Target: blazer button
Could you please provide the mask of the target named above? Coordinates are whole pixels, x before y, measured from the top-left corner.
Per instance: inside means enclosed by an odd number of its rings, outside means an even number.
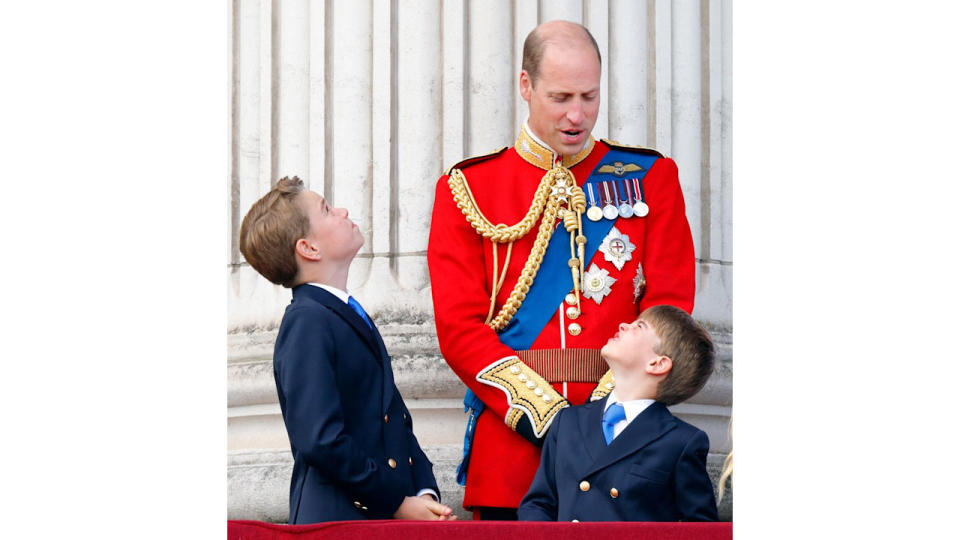
[[[397,465],[397,463],[393,458],[389,458],[391,459],[388,459],[388,464],[390,468],[395,469]]]
[[[354,506],[359,509],[362,508],[362,504],[358,501],[354,501]]]
[[[579,520],[575,519],[571,520],[572,523],[579,523]]]
[[[412,457],[409,457],[408,460],[409,465],[411,466],[413,465],[412,461]]]
[[[584,480],[579,485],[579,489],[584,492],[586,492],[590,489],[590,485],[588,481]]]
[[[615,499],[616,498],[620,495],[619,494],[618,490],[615,487],[610,489],[610,496]]]
[[[385,423],[388,423],[389,415],[387,414],[385,414],[383,419]]]

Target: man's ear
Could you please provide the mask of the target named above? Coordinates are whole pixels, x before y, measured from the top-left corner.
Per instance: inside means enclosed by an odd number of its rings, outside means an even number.
[[[305,239],[301,238],[295,243],[295,252],[300,256],[310,261],[318,261],[322,259],[321,253],[317,247],[313,245]]]
[[[531,95],[532,89],[532,80],[526,70],[522,70],[520,75],[519,82],[519,87],[522,98],[529,103]]]
[[[647,368],[647,373],[654,375],[666,375],[672,368],[672,359],[667,356],[657,356],[648,363]]]

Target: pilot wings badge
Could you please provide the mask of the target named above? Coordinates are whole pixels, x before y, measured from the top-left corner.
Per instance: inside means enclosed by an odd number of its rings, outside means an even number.
[[[613,161],[615,162],[602,165],[597,171],[598,174],[613,174],[618,177],[622,177],[626,173],[645,170],[640,166],[632,163],[625,163],[618,161]]]

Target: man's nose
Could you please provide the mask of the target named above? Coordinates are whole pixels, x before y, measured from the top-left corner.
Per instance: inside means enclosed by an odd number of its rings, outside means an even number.
[[[579,124],[583,120],[584,116],[583,109],[584,111],[583,104],[578,100],[574,100],[574,101],[568,110],[567,115],[568,120],[573,124]]]
[[[621,331],[625,331],[629,328],[629,324],[624,322],[623,322],[619,324],[619,330]]]
[[[349,213],[347,209],[345,208],[338,208],[335,210],[342,214],[342,217],[348,217],[349,215]]]

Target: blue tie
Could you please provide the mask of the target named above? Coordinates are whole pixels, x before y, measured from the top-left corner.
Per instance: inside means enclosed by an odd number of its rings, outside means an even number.
[[[614,403],[608,407],[603,416],[602,425],[602,429],[607,446],[614,438],[614,425],[620,421],[626,419],[624,407],[619,403]]]
[[[348,300],[348,304],[366,323],[372,330],[373,325],[366,312],[355,298],[349,295]]]

